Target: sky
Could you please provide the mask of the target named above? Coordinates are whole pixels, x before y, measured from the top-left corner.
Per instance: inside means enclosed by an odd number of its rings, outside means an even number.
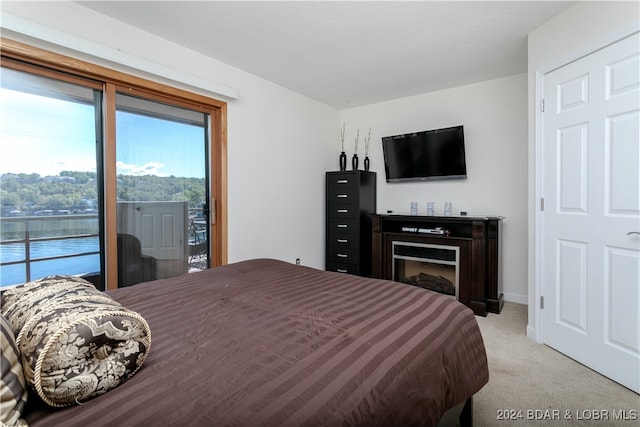
[[[93,106],[68,101],[0,88],[0,173],[36,173],[42,176],[57,175],[63,170],[80,171],[96,171],[95,123]],[[204,178],[205,170],[203,131],[201,127],[147,117],[142,115],[118,112],[116,119],[117,155],[117,174],[170,176]]]

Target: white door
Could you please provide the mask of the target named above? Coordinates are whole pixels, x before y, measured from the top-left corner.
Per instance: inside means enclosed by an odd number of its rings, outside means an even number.
[[[640,34],[635,34],[550,73],[544,76],[543,151],[543,168],[542,191],[544,202],[542,220],[543,340],[550,346],[636,392],[640,392],[640,244],[640,203]]]
[[[187,202],[118,202],[118,232],[132,235],[140,241],[142,255],[154,257],[156,266],[155,278],[163,278],[186,273],[188,268],[187,206]]]

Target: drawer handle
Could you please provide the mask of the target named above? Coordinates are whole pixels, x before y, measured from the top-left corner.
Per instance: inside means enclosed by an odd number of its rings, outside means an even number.
[[[348,239],[337,239],[337,242],[340,243],[348,243]]]
[[[347,213],[350,211],[347,209],[339,209],[338,208],[337,213]]]
[[[337,197],[340,198],[348,198],[348,195],[346,194],[338,194]]]
[[[346,184],[348,183],[348,179],[340,179],[342,180],[338,180],[337,183],[340,184]]]
[[[347,254],[343,254],[339,253],[338,252],[337,257],[344,258],[348,258],[348,255]]]
[[[348,228],[348,225],[346,224],[337,224],[337,227],[340,228]]]
[[[337,269],[337,272],[343,273],[347,273],[347,270],[345,269]]]

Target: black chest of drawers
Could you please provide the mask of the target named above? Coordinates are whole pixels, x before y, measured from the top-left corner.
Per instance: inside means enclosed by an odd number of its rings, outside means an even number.
[[[376,212],[376,172],[360,171],[347,171],[343,172],[326,172],[326,270],[354,274],[367,277],[372,275],[371,254],[371,214]]]

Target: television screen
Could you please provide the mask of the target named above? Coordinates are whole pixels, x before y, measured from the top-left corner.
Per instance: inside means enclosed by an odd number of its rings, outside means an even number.
[[[422,181],[426,180],[467,179],[466,167],[463,126],[452,127],[385,137],[382,140],[386,178],[387,182]]]

